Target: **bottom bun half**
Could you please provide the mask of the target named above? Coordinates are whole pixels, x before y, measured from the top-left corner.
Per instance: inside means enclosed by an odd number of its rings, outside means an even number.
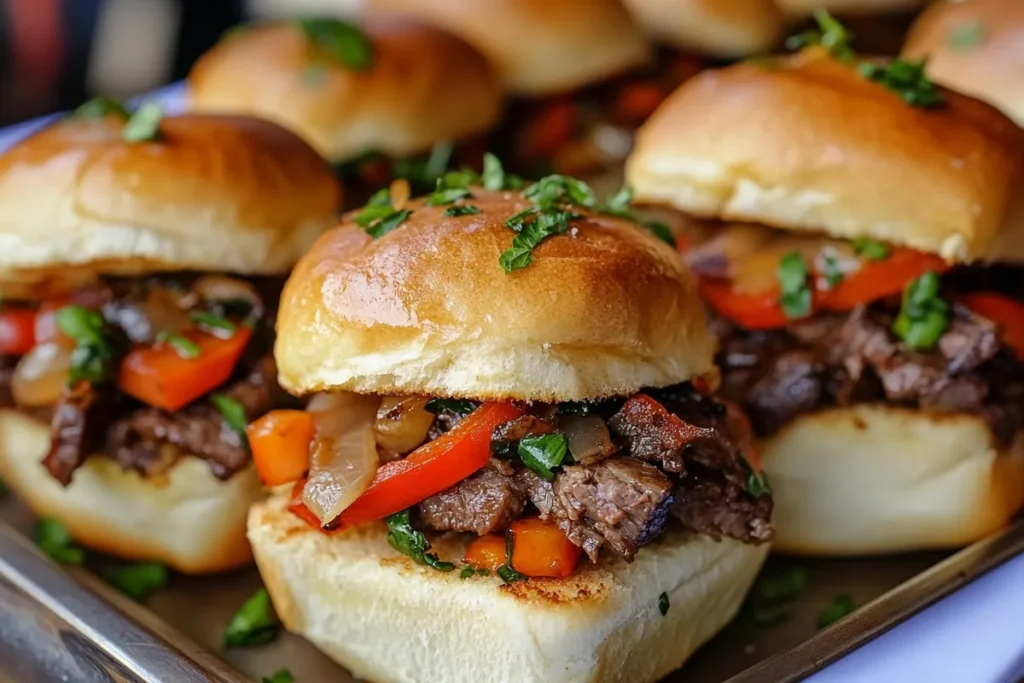
[[[135,472],[123,470],[114,460],[104,457],[90,457],[75,471],[71,484],[65,488],[53,479],[41,464],[50,444],[49,427],[33,418],[11,410],[0,410],[0,478],[40,517],[56,517],[80,544],[98,551],[133,560],[157,560],[183,573],[220,572],[248,564],[252,557],[245,535],[245,523],[248,507],[262,496],[260,481],[251,467],[224,481],[217,480],[206,463],[194,457],[183,456],[161,478],[145,479]]]
[[[305,637],[359,678],[379,683],[443,681],[447,683],[533,683],[651,682],[675,669],[734,616],[768,553],[768,546],[748,546],[732,540],[718,541],[681,532],[668,534],[641,551],[631,565],[617,559],[587,566],[568,579],[537,579],[505,585],[495,576],[460,578],[458,571],[444,573],[418,565],[388,546],[384,524],[372,524],[328,537],[287,512],[283,497],[256,504],[249,516],[249,536],[261,574],[284,626]],[[433,547],[442,558],[461,558],[463,541],[444,536]],[[670,606],[664,617],[659,610],[659,596],[666,592]]]
[[[804,415],[793,420],[774,437],[761,443],[762,461],[774,491],[775,551],[806,555],[866,555],[963,546],[984,537],[1006,524],[1024,502],[1024,433],[1019,433],[1011,447],[998,446],[987,423],[976,416],[964,414],[939,414],[884,405],[861,405]]]

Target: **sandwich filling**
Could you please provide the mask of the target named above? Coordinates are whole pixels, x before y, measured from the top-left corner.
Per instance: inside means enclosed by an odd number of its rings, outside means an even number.
[[[274,362],[271,354],[273,313],[264,302],[276,301],[281,285],[280,281],[236,279],[218,275],[172,274],[137,278],[103,278],[75,289],[58,300],[6,302],[0,313],[0,405],[20,410],[50,423],[52,440],[42,464],[55,479],[67,486],[87,457],[113,457],[123,468],[150,477],[162,474],[186,453],[206,460],[215,476],[225,480],[251,463],[244,431],[246,423],[287,398],[277,387]]]
[[[797,416],[830,407],[875,402],[933,410],[977,415],[987,421],[997,442],[1007,446],[1024,427],[1024,311],[1019,268],[954,266],[933,255],[865,239],[850,242],[814,237],[794,236],[753,226],[739,225],[714,230],[715,236],[690,249],[687,258],[700,279],[700,290],[716,316],[713,328],[719,340],[718,363],[722,372],[721,395],[744,406],[758,436],[769,437]]]
[[[391,530],[399,517],[417,531],[460,532],[476,535],[465,560],[480,565],[481,549],[491,543],[504,549],[504,535],[531,526],[557,536],[570,554],[583,551],[595,562],[603,551],[631,561],[641,547],[656,540],[671,523],[695,532],[757,544],[771,539],[771,493],[751,450],[749,424],[739,411],[702,393],[688,383],[595,402],[563,403],[487,402],[414,396],[377,398],[333,395],[315,397],[308,407],[316,427],[293,448],[300,463],[303,453],[311,453],[309,472],[295,484],[290,509],[311,524],[328,532],[385,517]],[[351,445],[361,441],[353,424],[339,428],[339,410],[351,417],[358,410],[351,401],[369,402],[372,439],[368,459],[356,465]],[[282,420],[276,429],[250,431],[259,469],[264,439],[276,449],[267,459],[282,460],[281,435],[302,433],[292,420]],[[550,562],[531,575],[566,576],[574,562]]]

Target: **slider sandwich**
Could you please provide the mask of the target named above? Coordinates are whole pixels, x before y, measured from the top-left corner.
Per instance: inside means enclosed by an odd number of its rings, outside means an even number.
[[[190,107],[197,111],[241,113],[269,119],[296,132],[334,164],[361,206],[372,190],[386,184],[396,175],[414,180],[426,192],[452,161],[479,164],[483,136],[499,122],[503,95],[499,80],[483,56],[459,39],[434,27],[402,20],[369,17],[360,24],[331,19],[309,18],[240,27],[229,33],[197,62],[188,77]]]
[[[57,517],[83,545],[119,556],[160,561],[183,572],[226,570],[252,560],[245,536],[245,511],[261,492],[244,437],[244,425],[287,398],[277,389],[271,348],[274,313],[284,274],[331,221],[339,201],[339,189],[328,165],[298,137],[270,123],[250,118],[197,115],[163,117],[158,106],[148,103],[132,114],[115,101],[95,100],[0,156],[0,450],[0,478],[39,515]]]
[[[552,171],[576,175],[593,174],[620,167],[632,144],[632,133],[670,92],[700,69],[703,60],[690,52],[658,51],[633,21],[619,0],[515,0],[468,0],[460,2],[437,2],[433,0],[371,0],[369,7],[436,24],[469,42],[493,63],[512,99],[505,120],[492,145],[511,165],[535,177]]]
[[[931,83],[921,62],[858,60],[835,27],[825,27],[818,46],[762,64],[744,64],[704,74],[680,88],[640,132],[637,149],[627,163],[627,178],[640,201],[673,207],[691,216],[705,239],[686,254],[714,318],[723,397],[741,403],[750,416],[776,500],[777,549],[793,553],[845,555],[962,546],[1003,526],[1024,502],[1024,276],[1023,132],[993,107]]]
[[[1020,124],[1024,124],[1024,3],[1001,0],[966,0],[961,2],[937,2],[926,9],[912,27],[903,50],[904,57],[911,59],[928,58],[928,74],[939,83],[992,103]]]
[[[626,193],[601,206],[585,183],[563,176],[550,176],[525,189],[492,161],[484,177],[450,173],[436,193],[413,201],[397,186],[323,236],[297,266],[283,293],[275,350],[282,386],[295,395],[314,395],[306,411],[273,411],[248,428],[257,467],[268,485],[294,484],[250,512],[249,535],[264,580],[285,627],[309,639],[360,678],[376,681],[654,681],[671,672],[733,617],[768,551],[772,498],[749,444],[749,429],[741,412],[708,396],[713,347],[693,282],[677,254],[631,219]]]

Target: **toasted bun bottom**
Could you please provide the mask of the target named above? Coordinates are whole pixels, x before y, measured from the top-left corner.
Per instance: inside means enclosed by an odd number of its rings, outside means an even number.
[[[1024,503],[1024,434],[1019,434],[1011,449],[999,448],[984,420],[970,415],[936,414],[881,405],[862,405],[799,416],[771,439],[762,443],[762,461],[774,491],[775,550],[804,555],[850,555],[886,553],[962,546],[986,536],[1006,523]]]
[[[769,548],[672,532],[640,552],[632,565],[617,559],[587,566],[569,579],[537,579],[505,585],[495,576],[460,579],[457,571],[445,573],[417,565],[387,545],[383,524],[369,525],[330,537],[310,528],[285,510],[283,497],[255,505],[249,516],[249,536],[261,574],[285,627],[304,636],[359,678],[380,683],[419,681],[525,683],[656,681],[677,667],[733,617],[760,568]],[[434,547],[442,558],[461,558],[464,547],[458,539],[442,538]],[[659,611],[659,595],[665,592],[671,605],[664,617]]]
[[[65,489],[39,464],[49,447],[49,429],[45,424],[12,410],[0,410],[0,478],[38,515],[58,518],[78,542],[92,549],[133,560],[158,560],[178,571],[191,574],[223,571],[248,564],[252,557],[245,535],[245,520],[248,507],[261,496],[261,484],[252,467],[223,482],[214,477],[206,462],[185,455],[161,479],[147,480],[136,473],[124,471],[114,460],[92,456],[74,474],[72,483]]]

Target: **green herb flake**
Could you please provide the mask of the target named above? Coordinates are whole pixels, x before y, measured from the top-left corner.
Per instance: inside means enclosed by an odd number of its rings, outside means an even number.
[[[449,206],[443,213],[444,216],[449,217],[456,217],[470,215],[475,215],[481,213],[481,211],[477,206],[469,204],[464,205]]]
[[[472,193],[468,189],[462,188],[443,188],[443,180],[438,179],[438,189],[426,198],[426,205],[437,206],[451,204],[460,199],[473,197]]]
[[[970,51],[974,48],[984,44],[987,38],[987,31],[985,25],[980,21],[973,21],[973,22],[962,24],[951,28],[947,35],[947,44],[951,51],[964,52]]]
[[[763,470],[755,470],[746,457],[741,454],[738,457],[741,464],[748,476],[746,486],[746,491],[756,498],[771,494],[772,492],[769,480]]]
[[[467,579],[475,575],[476,571],[473,567],[466,565],[462,570],[459,575],[459,579]]]
[[[167,586],[169,578],[169,571],[164,564],[153,561],[145,561],[112,569],[103,574],[108,583],[127,596],[137,601],[143,601],[156,591]]]
[[[585,416],[591,414],[595,406],[591,403],[583,401],[566,401],[558,404],[557,408],[560,415],[564,415]]]
[[[841,619],[854,611],[856,607],[851,597],[844,594],[835,597],[830,604],[823,608],[819,613],[817,617],[817,625],[819,629],[824,628]]]
[[[76,346],[71,354],[69,376],[69,386],[74,386],[81,382],[99,382],[108,378],[111,373],[115,352],[113,344],[108,334],[105,321],[99,313],[77,305],[71,305],[60,308],[55,314],[56,325],[61,332],[75,342]]]
[[[321,52],[342,65],[357,71],[367,71],[373,64],[373,45],[364,32],[355,24],[337,19],[319,18],[301,18],[294,23],[305,36],[308,42]]]
[[[505,173],[502,165],[499,159],[494,155],[490,153],[486,153],[483,158],[483,165],[482,182],[485,189],[495,191],[505,189]]]
[[[361,227],[374,239],[378,239],[397,228],[412,214],[412,210],[405,209],[397,211],[392,207],[389,189],[378,190],[372,197],[367,204],[354,215],[353,220]]]
[[[413,527],[411,523],[409,510],[406,510],[389,516],[385,520],[388,528],[387,541],[397,551],[411,558],[419,564],[423,564],[439,571],[448,572],[452,571],[456,568],[453,563],[440,561],[436,554],[428,553],[431,547],[424,534]]]
[[[939,277],[934,271],[928,271],[907,285],[903,292],[901,310],[893,325],[893,332],[911,349],[922,350],[934,347],[945,330],[949,321],[949,307],[939,294]]]
[[[425,410],[434,414],[438,414],[446,411],[455,413],[461,416],[465,416],[477,409],[477,404],[472,401],[464,399],[454,399],[432,398],[425,405]]]
[[[799,565],[795,565],[783,572],[775,575],[762,578],[757,581],[755,588],[755,592],[758,598],[766,603],[774,604],[794,601],[806,590],[807,582],[807,572],[805,568]]]
[[[219,315],[206,311],[192,311],[189,318],[204,331],[220,338],[231,338],[237,330],[237,326],[229,320]]]
[[[859,73],[865,78],[893,91],[909,105],[925,109],[938,107],[944,103],[944,95],[937,85],[925,75],[926,60],[922,59],[917,61],[897,58],[886,64],[871,62],[863,62],[858,68]]]
[[[233,617],[223,635],[223,646],[227,648],[259,646],[273,641],[279,633],[280,623],[272,611],[270,598],[266,589],[262,588],[247,600]]]
[[[261,683],[294,683],[294,676],[287,668],[281,668],[269,677],[262,677]]]
[[[63,565],[80,566],[84,564],[85,558],[85,550],[75,545],[69,531],[58,519],[51,517],[45,517],[38,520],[34,529],[34,539],[37,546],[48,556],[55,561]]]
[[[670,604],[667,592],[664,592],[660,594],[658,601],[658,608],[661,615],[665,616],[669,610]]]
[[[223,394],[217,393],[210,394],[210,402],[215,406],[222,416],[225,422],[230,428],[244,437],[246,428],[248,421],[245,408],[240,402]]]
[[[634,194],[633,190],[628,186],[622,186],[601,208],[601,212],[607,214],[621,217],[633,220],[633,215],[631,211],[631,205]]]
[[[446,170],[454,150],[453,144],[449,140],[435,145],[429,154],[403,158],[393,160],[391,165],[392,175],[396,178],[403,178],[409,181],[411,187],[415,194],[426,192],[438,182],[446,182],[447,176]]]
[[[559,467],[567,454],[567,443],[565,437],[561,434],[546,434],[542,435],[528,435],[519,440],[518,453],[525,466],[547,480],[552,482],[555,478],[554,468]]]
[[[125,142],[133,143],[157,140],[159,136],[159,127],[164,115],[162,106],[155,102],[145,102],[127,120],[122,130],[121,137]]]
[[[200,347],[193,341],[181,335],[167,332],[162,332],[157,335],[156,340],[159,343],[169,344],[179,357],[190,360],[198,358],[201,353]]]
[[[791,319],[796,319],[808,316],[811,312],[812,292],[808,282],[808,269],[801,255],[794,251],[783,256],[777,269],[777,278],[781,289],[779,302],[786,316]]]
[[[824,277],[829,289],[834,289],[843,281],[845,276],[841,270],[835,257],[829,253],[824,256]]]
[[[490,574],[490,570],[485,568],[480,568],[476,570],[476,574],[479,576],[489,576]]]
[[[672,231],[667,224],[659,221],[649,221],[643,224],[649,230],[659,239],[667,244],[674,249],[677,247],[676,239]]]
[[[96,97],[84,103],[74,110],[71,115],[73,118],[86,119],[97,119],[104,118],[110,115],[115,115],[124,119],[128,119],[131,115],[130,110],[120,101],[112,98],[104,97]]]
[[[873,261],[884,261],[890,256],[891,250],[889,246],[882,242],[869,238],[864,237],[853,240],[853,247],[856,254]]]
[[[507,584],[519,581],[524,581],[528,580],[526,576],[515,570],[512,565],[512,561],[514,542],[513,535],[511,530],[506,530],[505,540],[506,552],[506,563],[496,570],[496,574]]]
[[[813,14],[818,27],[793,36],[786,40],[786,47],[791,50],[798,50],[813,45],[819,45],[827,49],[834,58],[843,61],[852,61],[854,57],[852,46],[853,34],[837,20],[826,11],[818,8]]]

